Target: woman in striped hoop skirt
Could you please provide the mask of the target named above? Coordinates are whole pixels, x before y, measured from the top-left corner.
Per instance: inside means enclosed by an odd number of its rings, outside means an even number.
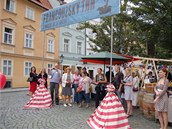
[[[95,111],[90,117],[87,121],[87,122],[92,129],[131,129],[131,128],[128,122],[127,116],[121,103],[118,98],[115,94],[114,91],[115,89],[113,85],[111,84],[109,85],[108,85],[106,89],[108,92],[104,98],[101,103],[96,109]]]
[[[37,88],[36,90],[29,101],[24,107],[25,108],[50,108],[52,104],[52,101],[51,96],[49,92],[45,86],[45,82],[46,82],[44,78],[40,78],[38,81],[40,84]]]

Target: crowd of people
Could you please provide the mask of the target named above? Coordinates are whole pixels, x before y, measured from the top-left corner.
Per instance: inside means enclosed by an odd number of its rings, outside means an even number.
[[[83,107],[83,99],[85,103],[86,101],[86,105],[87,109],[90,105],[90,103],[91,97],[95,102],[96,109],[99,105],[100,101],[102,101],[106,94],[106,85],[110,83],[110,71],[112,72],[111,77],[112,77],[111,82],[115,87],[115,93],[118,97],[120,101],[127,110],[127,113],[130,117],[132,114],[132,108],[133,106],[137,106],[137,100],[139,88],[140,78],[138,71],[132,73],[130,67],[125,67],[125,73],[124,73],[120,70],[120,66],[116,65],[114,66],[115,74],[112,71],[112,66],[104,75],[101,68],[97,68],[97,75],[92,79],[90,78],[88,73],[87,72],[85,67],[84,66],[80,72],[77,68],[74,72],[74,74],[71,73],[71,71],[70,67],[66,67],[66,73],[62,74],[60,69],[59,68],[58,64],[55,64],[53,69],[51,70],[50,75],[50,93],[52,101],[52,105],[53,104],[59,105],[59,87],[61,83],[62,89],[62,94],[63,104],[66,108],[68,106],[72,106],[71,102],[73,101],[71,100],[72,94],[72,88],[74,89],[74,93],[73,95],[74,99],[74,103],[78,103],[79,107]],[[32,78],[30,82],[30,89],[28,95],[33,95],[36,89],[37,85],[39,85],[38,79],[40,78],[44,78],[45,80],[45,87],[48,88],[47,83],[48,75],[45,68],[41,70],[41,71],[38,75],[36,72],[36,67],[32,66],[30,74],[30,78]],[[78,93],[77,89],[80,85],[83,89],[79,92]],[[125,107],[125,103],[127,104],[127,108]]]
[[[111,71],[112,67],[109,67],[109,71],[104,74],[101,68],[97,68],[97,75],[92,80],[87,72],[84,66],[80,72],[77,68],[74,72],[74,74],[72,74],[70,67],[66,67],[66,73],[62,74],[57,63],[54,67],[50,73],[50,93],[53,106],[53,104],[59,105],[59,86],[62,85],[62,95],[63,103],[64,107],[72,106],[72,94],[74,98],[74,103],[77,103],[79,108],[83,107],[86,102],[86,108],[90,107],[91,97],[95,103],[95,108],[98,108],[101,100],[102,102],[107,93],[106,88],[107,84],[112,84],[115,90],[113,91],[122,105],[126,112],[127,118],[133,116],[133,107],[137,107],[138,97],[141,82],[141,78],[138,71],[134,71],[128,66],[124,67],[124,72],[121,71],[120,66],[116,65],[114,66],[114,70],[115,74]],[[161,129],[167,129],[167,95],[166,93],[168,84],[167,73],[164,69],[159,69],[159,79],[155,88],[156,97],[154,103],[155,101],[155,108],[159,113],[159,118],[161,126]],[[45,79],[45,88],[48,88],[47,83],[48,75],[44,69],[37,75],[35,66],[31,67],[30,77],[31,78],[30,82],[30,86],[29,95],[33,95],[39,84],[38,79],[43,78]],[[148,72],[147,78],[153,80],[152,73]],[[74,90],[74,95],[72,91],[72,87]],[[111,74],[111,82],[109,80]],[[110,71],[112,72],[110,75]]]

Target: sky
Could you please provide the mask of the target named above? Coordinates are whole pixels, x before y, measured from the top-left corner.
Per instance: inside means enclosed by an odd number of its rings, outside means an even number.
[[[68,3],[75,1],[76,0],[63,0]]]

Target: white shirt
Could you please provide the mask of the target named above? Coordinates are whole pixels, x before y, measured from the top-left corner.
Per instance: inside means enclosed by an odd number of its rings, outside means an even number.
[[[67,74],[68,73],[64,73],[62,77],[62,87],[65,87],[66,86]],[[73,76],[70,72],[70,77],[72,83],[73,81]]]

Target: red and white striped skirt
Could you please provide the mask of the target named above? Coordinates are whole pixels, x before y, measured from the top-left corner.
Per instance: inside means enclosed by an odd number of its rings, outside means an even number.
[[[107,94],[104,98],[99,106],[95,111],[90,117],[87,121],[87,122],[90,126],[93,129],[131,129],[131,128],[128,122],[127,116],[122,105],[117,96],[113,93],[107,93]]]

